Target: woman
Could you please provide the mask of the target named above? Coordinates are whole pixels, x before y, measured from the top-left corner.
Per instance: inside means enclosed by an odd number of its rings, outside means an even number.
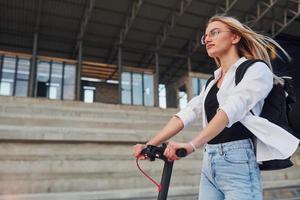
[[[169,142],[164,154],[170,161],[179,159],[174,152],[179,148],[185,148],[189,154],[204,145],[204,152],[199,194],[199,199],[215,200],[228,199],[233,200],[262,199],[261,177],[257,162],[274,159],[283,159],[289,157],[296,149],[299,143],[298,139],[276,125],[264,119],[259,117],[265,98],[272,89],[273,81],[280,80],[272,73],[272,69],[262,62],[256,62],[247,71],[239,84],[235,86],[235,71],[241,63],[248,59],[262,59],[271,66],[268,51],[274,51],[273,45],[279,48],[288,56],[286,52],[275,41],[270,38],[254,32],[232,17],[222,16],[214,16],[208,22],[204,35],[200,41],[205,45],[208,55],[215,60],[218,68],[214,73],[214,79],[208,84],[207,88],[203,87],[199,96],[193,98],[186,107],[174,116],[158,134],[149,141],[146,145],[158,145],[166,141],[175,135],[192,122],[201,117],[203,118],[203,129],[192,141],[185,143]],[[138,144],[133,147],[134,156],[138,157],[145,145]],[[251,139],[254,134],[257,139],[254,146]],[[250,114],[250,109],[255,115]]]

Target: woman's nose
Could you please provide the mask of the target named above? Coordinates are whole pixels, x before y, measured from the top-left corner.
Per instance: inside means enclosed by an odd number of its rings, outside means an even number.
[[[212,41],[210,36],[207,35],[205,38],[204,42],[205,42],[206,45],[207,43]]]

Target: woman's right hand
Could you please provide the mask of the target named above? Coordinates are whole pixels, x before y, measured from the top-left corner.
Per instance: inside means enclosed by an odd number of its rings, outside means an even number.
[[[141,154],[142,150],[147,147],[146,146],[145,144],[137,144],[133,146],[133,156],[136,158],[140,159],[144,159],[146,158],[142,155]]]

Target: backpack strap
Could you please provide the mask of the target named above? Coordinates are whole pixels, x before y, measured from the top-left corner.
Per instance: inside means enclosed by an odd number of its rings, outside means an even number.
[[[207,81],[205,86],[205,90],[209,84],[214,78],[213,74]]]
[[[268,65],[265,61],[258,59],[250,59],[252,60],[247,60],[240,64],[237,69],[235,75],[235,83],[237,86],[242,79],[246,72],[249,67],[253,66],[254,63],[258,62],[262,62],[266,64],[267,65]],[[250,111],[252,115],[255,115],[251,109]]]
[[[237,69],[235,75],[235,84],[238,85],[238,84],[242,79],[248,68],[252,66],[254,63],[258,62],[262,62],[266,64],[267,66],[268,64],[266,62],[260,59],[251,59],[247,60],[240,64],[240,65]],[[209,84],[214,78],[214,76],[211,76],[207,81],[205,86],[205,90]]]
[[[242,79],[244,75],[249,67],[253,66],[254,63],[258,62],[262,62],[266,64],[267,65],[268,65],[265,61],[258,59],[250,59],[252,60],[247,60],[240,64],[241,65],[237,68],[235,76],[235,84],[238,85],[238,84]]]

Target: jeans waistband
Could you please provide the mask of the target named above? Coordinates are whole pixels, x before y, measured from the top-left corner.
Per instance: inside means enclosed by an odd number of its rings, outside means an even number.
[[[219,152],[223,152],[221,153],[234,149],[248,149],[246,148],[254,149],[253,144],[251,139],[242,139],[244,140],[240,140],[229,142],[217,144],[206,144],[205,147],[205,151],[209,153]]]

